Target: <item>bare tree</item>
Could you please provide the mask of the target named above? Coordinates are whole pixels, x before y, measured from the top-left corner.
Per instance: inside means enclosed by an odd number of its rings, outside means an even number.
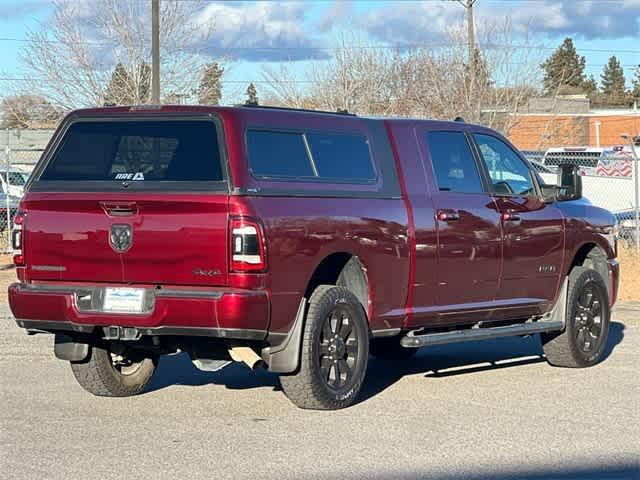
[[[447,46],[441,46],[400,49],[366,44],[355,33],[341,33],[332,50],[332,57],[328,62],[318,63],[306,72],[303,78],[297,78],[285,69],[264,71],[264,76],[268,89],[267,95],[282,104],[290,106],[313,106],[328,109],[346,109],[360,114],[413,116],[443,119],[452,119],[458,116],[507,131],[517,118],[513,113],[518,111],[535,91],[540,79],[539,66],[542,50],[531,45],[526,35],[519,32],[517,41],[507,20],[504,24],[484,25],[480,32],[474,61],[469,62],[465,28],[462,24],[453,26],[447,34]]]
[[[280,63],[278,68],[267,66],[263,68],[263,77],[268,89],[267,97],[263,99],[263,104],[268,105],[295,108],[318,108],[319,106],[311,96],[307,87],[311,83],[307,76],[303,78],[299,78],[291,67],[285,63]]]
[[[62,111],[52,105],[45,99],[41,97],[32,95],[21,95],[5,97],[0,104],[0,111],[2,114],[2,121],[0,124],[0,128],[5,129],[46,128],[51,128],[55,127],[63,115]]]
[[[128,77],[124,83],[133,92],[119,92],[119,96],[144,102],[148,101],[148,96],[139,94],[145,91],[150,78],[147,69],[151,56],[151,36],[147,3],[128,0],[78,1],[55,0],[53,17],[28,34],[28,41],[21,53],[21,60],[31,80],[25,88],[45,97],[55,104],[67,109],[83,106],[102,105],[105,101],[105,94],[115,66],[119,64]],[[184,93],[193,92],[206,62],[197,45],[204,45],[211,35],[213,27],[196,23],[196,15],[203,4],[198,0],[188,2],[161,2],[161,63],[162,87],[164,92]]]

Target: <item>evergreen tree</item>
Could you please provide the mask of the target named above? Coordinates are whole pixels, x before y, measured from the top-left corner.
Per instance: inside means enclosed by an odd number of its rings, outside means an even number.
[[[618,105],[627,103],[628,99],[625,84],[625,80],[623,68],[615,55],[610,57],[608,62],[603,69],[601,77],[602,91],[603,94],[610,104]]]
[[[585,94],[586,94],[590,97],[595,96],[598,92],[598,88],[597,83],[592,74],[587,80],[583,83],[582,88]]]
[[[257,92],[255,85],[251,82],[248,87],[246,92],[247,98],[246,102],[244,103],[247,105],[258,105],[258,101]]]
[[[216,61],[207,65],[204,70],[198,91],[198,103],[203,104],[218,105],[221,99],[222,93],[222,88],[221,79],[224,73],[224,68],[220,67]]]
[[[109,105],[132,105],[148,103],[150,98],[151,82],[151,68],[147,63],[143,62],[133,72],[129,72],[122,63],[118,63],[115,68],[104,96],[104,104]]]
[[[104,99],[104,105],[116,105],[131,104],[130,86],[132,82],[130,77],[123,64],[118,62],[112,74],[110,82],[105,92]]]
[[[563,42],[541,66],[544,71],[543,87],[546,94],[552,94],[582,90],[585,82],[585,57],[578,54],[571,38],[566,38]]]

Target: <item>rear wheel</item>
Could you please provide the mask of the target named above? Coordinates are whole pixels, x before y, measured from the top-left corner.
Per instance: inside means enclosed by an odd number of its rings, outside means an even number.
[[[142,392],[152,377],[157,364],[157,356],[145,354],[145,352],[129,349],[122,345],[109,342],[105,344],[92,345],[89,356],[84,362],[71,362],[71,367],[74,375],[79,384],[87,391],[98,396],[123,397],[135,395]]]
[[[280,380],[284,391],[288,398],[300,408],[312,409],[331,410],[347,407],[355,401],[363,382],[367,368],[369,335],[367,319],[361,304],[352,292],[344,288],[330,285],[320,285],[312,294],[304,326],[300,366],[297,374],[281,376]]]
[[[567,300],[566,327],[562,333],[551,333],[541,335],[544,352],[549,363],[555,366],[579,368],[591,366],[597,363],[601,358],[606,346],[610,319],[610,314],[608,293],[604,281],[597,271],[583,267],[575,267],[571,272],[569,278],[569,287]]]

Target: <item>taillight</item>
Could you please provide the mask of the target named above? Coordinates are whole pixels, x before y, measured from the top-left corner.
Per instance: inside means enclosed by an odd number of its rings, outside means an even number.
[[[14,265],[19,267],[25,265],[24,253],[23,252],[24,240],[23,229],[25,217],[23,213],[19,212],[15,215],[12,233],[12,246],[14,257],[13,256]]]
[[[230,235],[231,247],[230,270],[234,272],[249,273],[262,272],[266,270],[266,255],[263,231],[262,227],[258,221],[254,219],[246,217],[232,217],[230,221]]]

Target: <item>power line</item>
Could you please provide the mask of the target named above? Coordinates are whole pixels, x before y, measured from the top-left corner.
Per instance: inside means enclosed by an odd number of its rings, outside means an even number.
[[[267,51],[272,50],[276,51],[280,50],[284,51],[297,50],[330,50],[359,49],[386,49],[397,50],[421,48],[450,48],[462,46],[467,46],[466,42],[459,43],[418,43],[363,45],[345,46],[346,47],[327,45],[301,46],[294,46],[290,47],[282,46],[236,46],[218,47],[219,50],[240,50]],[[552,50],[556,50],[557,47],[544,46],[540,45],[512,44],[484,43],[480,42],[480,45],[488,49],[505,49]],[[0,41],[24,43],[38,43],[65,44],[67,43],[59,40],[40,39],[34,40],[25,38],[9,37],[0,37]],[[86,41],[72,43],[75,45],[117,46],[116,42]],[[577,51],[588,53],[613,53],[611,49],[585,48],[576,48]],[[640,50],[628,49],[615,49],[616,53],[640,54]]]

